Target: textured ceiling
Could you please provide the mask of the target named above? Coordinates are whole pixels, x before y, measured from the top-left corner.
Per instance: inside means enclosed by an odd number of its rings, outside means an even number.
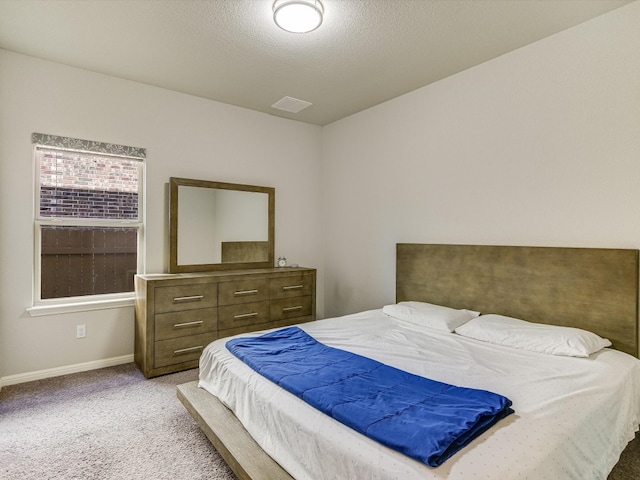
[[[458,72],[583,22],[626,4],[630,0],[323,0],[326,18],[318,30],[305,34],[291,34],[278,29],[272,21],[272,0],[0,0],[0,48],[292,119],[324,125]],[[312,106],[296,114],[276,110],[270,106],[285,95],[310,102]]]

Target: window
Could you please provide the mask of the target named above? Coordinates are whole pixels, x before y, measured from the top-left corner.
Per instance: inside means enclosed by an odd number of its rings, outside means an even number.
[[[143,200],[144,149],[38,134],[33,134],[35,169],[35,272],[34,305],[82,303],[132,297],[134,275],[142,270]]]

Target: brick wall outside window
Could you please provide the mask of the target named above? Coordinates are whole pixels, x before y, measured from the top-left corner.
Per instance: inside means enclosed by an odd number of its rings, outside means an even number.
[[[138,219],[138,170],[136,161],[127,162],[120,159],[116,160],[103,156],[51,150],[43,152],[40,161],[40,215],[44,217],[105,218]]]
[[[73,188],[43,187],[41,189],[40,204],[40,212],[42,216],[51,217],[100,218],[123,218],[138,219],[138,197],[137,193],[103,190],[92,190]]]

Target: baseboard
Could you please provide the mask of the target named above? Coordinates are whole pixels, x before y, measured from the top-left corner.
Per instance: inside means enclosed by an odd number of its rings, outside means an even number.
[[[0,378],[0,389],[4,386],[12,385],[64,375],[92,370],[102,368],[133,362],[135,358],[133,354],[126,355],[65,366],[25,373],[7,376]]]

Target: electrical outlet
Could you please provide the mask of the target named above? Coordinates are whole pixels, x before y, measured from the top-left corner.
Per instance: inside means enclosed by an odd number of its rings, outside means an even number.
[[[85,338],[86,336],[86,325],[77,325],[76,328],[76,338]]]

